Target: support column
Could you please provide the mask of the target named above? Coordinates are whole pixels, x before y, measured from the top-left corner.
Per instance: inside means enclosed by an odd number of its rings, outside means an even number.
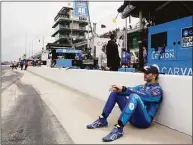
[[[139,27],[140,25],[139,33],[140,35],[138,43],[139,45],[139,71],[143,71],[142,70],[144,66],[143,50],[143,44],[142,46],[143,38],[143,34],[142,36],[143,31],[142,16],[142,11],[140,11],[139,14]]]

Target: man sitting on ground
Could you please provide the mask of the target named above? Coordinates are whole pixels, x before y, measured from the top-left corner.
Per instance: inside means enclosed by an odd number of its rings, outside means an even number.
[[[89,129],[93,129],[101,127],[107,127],[108,125],[107,118],[111,112],[116,102],[122,112],[118,120],[118,122],[110,133],[102,139],[102,140],[106,142],[113,141],[123,136],[123,129],[125,125],[129,122],[133,125],[139,128],[148,128],[151,124],[159,108],[162,101],[162,97],[163,93],[162,89],[157,81],[158,79],[159,73],[158,69],[154,66],[149,66],[151,67],[145,67],[144,70],[144,80],[147,82],[143,85],[139,85],[134,87],[128,87],[122,86],[112,85],[111,90],[112,91],[106,103],[102,113],[100,117],[95,121],[91,124],[87,125],[88,130]]]

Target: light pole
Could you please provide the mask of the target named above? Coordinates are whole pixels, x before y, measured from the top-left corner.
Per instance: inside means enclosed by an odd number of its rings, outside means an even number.
[[[42,46],[43,45],[42,49],[44,50],[44,35],[43,37],[42,44],[43,42]]]
[[[41,38],[38,38],[39,46],[37,47],[40,47],[41,53],[43,49],[44,51],[44,36],[42,36],[42,48],[41,45]]]
[[[32,57],[33,55],[33,39],[32,41]]]
[[[71,30],[71,47],[74,48],[73,41],[73,37],[72,34],[73,36],[73,31],[74,19],[73,21],[74,17],[74,13],[72,9],[72,17]]]
[[[25,56],[27,52],[26,53],[27,45],[27,33],[26,31],[25,40]]]
[[[88,14],[88,33],[87,44],[87,48],[89,48],[89,31],[90,33],[89,28],[91,28],[91,36],[93,34],[92,31],[92,29],[90,19],[89,6],[88,2],[90,1],[87,0],[86,3]]]
[[[29,44],[29,49],[28,47],[29,51],[29,57],[31,57],[30,52],[30,42]]]
[[[125,48],[127,51],[127,28],[128,30],[127,23],[127,18],[125,18]]]
[[[139,46],[139,69],[141,72],[144,66],[143,52],[142,43],[143,39],[142,34],[143,29],[142,18],[143,18],[142,15],[142,11],[140,11],[139,14],[139,23],[140,29],[139,30],[140,38],[138,42]]]

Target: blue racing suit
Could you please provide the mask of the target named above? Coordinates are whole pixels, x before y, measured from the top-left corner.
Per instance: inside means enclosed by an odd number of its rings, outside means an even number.
[[[119,118],[119,122],[120,120],[124,126],[126,125],[128,121],[133,125],[140,128],[146,128],[150,126],[159,108],[162,101],[163,92],[159,84],[159,83],[150,84],[146,83],[145,85],[139,85],[135,87],[131,87],[127,88],[124,92],[112,92],[109,97],[103,110],[103,115],[107,118],[111,112],[115,104],[116,103],[117,103],[122,112]]]
[[[121,61],[122,65],[127,65],[128,67],[128,62],[131,61],[131,57],[129,53],[125,52],[123,52],[122,60]]]
[[[78,54],[78,60],[83,60],[85,58],[81,55],[83,54]]]

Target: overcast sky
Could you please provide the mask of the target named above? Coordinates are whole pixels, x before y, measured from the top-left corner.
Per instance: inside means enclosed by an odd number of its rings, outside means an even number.
[[[64,6],[68,6],[68,2],[2,2],[1,8],[1,49],[2,61],[9,60],[7,61],[14,60],[18,60],[19,57],[25,53],[25,45],[26,43],[26,48],[27,55],[32,54],[32,45],[33,47],[33,54],[34,54],[40,51],[42,47],[42,40],[44,36],[44,48],[48,42],[53,42],[55,39],[50,36],[54,33],[54,29],[52,27],[54,23],[54,18],[59,10]],[[125,24],[125,20],[124,22],[119,15],[116,25],[112,23],[112,19],[117,16],[117,8],[121,6],[124,2],[89,2],[89,9],[91,18],[91,22],[97,22],[97,33],[100,34],[107,32],[114,29],[118,27],[122,28]],[[103,24],[107,26],[107,28],[101,29],[99,25]],[[139,21],[136,19],[132,19],[132,25]],[[71,7],[74,5],[71,1]],[[41,39],[41,42],[37,41]],[[27,40],[24,39],[27,38]]]

